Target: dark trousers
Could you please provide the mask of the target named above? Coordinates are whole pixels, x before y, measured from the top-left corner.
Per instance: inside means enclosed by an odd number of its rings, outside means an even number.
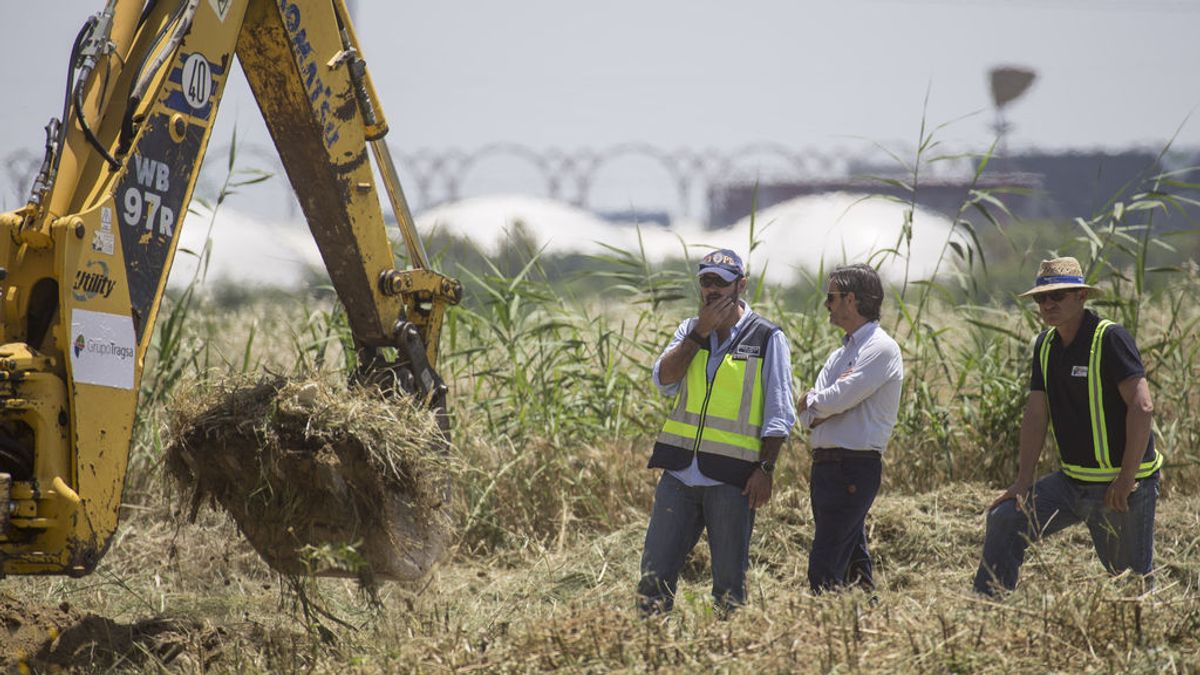
[[[815,529],[808,569],[810,588],[816,593],[848,585],[858,585],[868,590],[875,589],[865,529],[865,518],[880,488],[882,466],[880,454],[874,451],[816,450],[814,454],[810,485],[810,491]]]

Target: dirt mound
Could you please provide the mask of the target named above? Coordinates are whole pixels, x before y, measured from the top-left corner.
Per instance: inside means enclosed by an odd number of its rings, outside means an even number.
[[[284,574],[357,577],[363,580],[414,580],[423,577],[440,558],[449,538],[444,443],[431,412],[406,399],[385,399],[372,390],[351,390],[322,381],[290,382],[274,378],[255,382],[232,381],[191,393],[173,403],[166,458],[168,470],[181,484],[194,491],[193,514],[206,497],[220,504],[232,517],[249,542],[271,567]]]
[[[0,663],[6,668],[25,666],[37,669],[65,668],[91,672],[119,665],[126,666],[150,663],[169,664],[184,655],[201,669],[218,657],[221,640],[221,631],[193,621],[168,618],[152,618],[129,624],[121,624],[95,614],[79,612],[65,603],[56,608],[27,605],[7,596],[0,596]]]

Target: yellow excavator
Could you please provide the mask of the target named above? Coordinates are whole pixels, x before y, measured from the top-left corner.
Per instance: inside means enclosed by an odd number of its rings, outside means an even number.
[[[459,282],[431,270],[384,141],[388,127],[343,0],[111,0],[84,23],[72,45],[63,111],[45,127],[45,157],[24,208],[0,215],[0,283],[3,319],[0,340],[0,576],[31,574],[87,575],[104,555],[117,527],[143,366],[187,209],[235,55],[239,59],[349,320],[363,379],[385,374],[402,390],[444,414],[446,388],[435,368],[444,310],[462,297]],[[407,250],[407,264],[398,267],[386,231],[380,189],[389,201]]]

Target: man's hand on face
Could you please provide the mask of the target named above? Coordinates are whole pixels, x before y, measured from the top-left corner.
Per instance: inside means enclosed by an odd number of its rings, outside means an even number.
[[[730,328],[735,325],[738,319],[738,302],[735,296],[721,296],[712,298],[704,303],[699,311],[697,324],[694,329],[696,333],[703,337],[707,337],[712,331]]]

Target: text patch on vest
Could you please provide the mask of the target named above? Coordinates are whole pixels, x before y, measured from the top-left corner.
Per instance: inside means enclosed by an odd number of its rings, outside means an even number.
[[[757,357],[761,356],[761,347],[757,345],[739,344],[741,345],[737,345],[732,355],[733,359],[746,359],[750,357]]]

